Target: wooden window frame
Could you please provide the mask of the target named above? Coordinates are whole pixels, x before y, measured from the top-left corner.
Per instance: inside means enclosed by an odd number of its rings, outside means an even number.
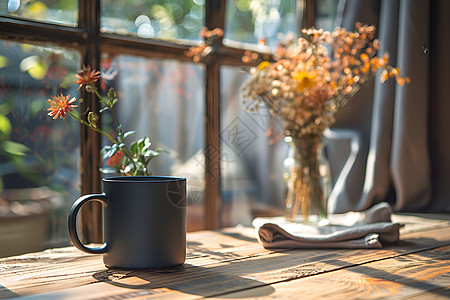
[[[82,63],[99,70],[101,53],[122,54],[136,55],[154,59],[173,59],[179,61],[191,62],[191,58],[187,57],[184,53],[190,46],[158,40],[140,38],[100,32],[100,0],[79,0],[79,18],[77,27],[72,27],[46,23],[9,16],[0,16],[0,39],[24,43],[52,45],[70,48],[78,50],[81,54]],[[236,66],[242,65],[241,59],[245,50],[225,46],[219,39],[217,50],[213,58],[205,62],[205,76],[204,80],[205,94],[205,147],[212,147],[220,151],[221,145],[219,136],[220,130],[220,69],[221,65]],[[80,126],[81,169],[81,194],[101,192],[100,158],[99,154],[101,147],[101,136],[85,126]],[[204,228],[209,229],[220,228],[221,188],[220,183],[220,155],[212,155],[204,150],[205,160],[205,177]],[[86,242],[96,242],[101,240],[101,205],[90,202],[90,206],[83,210],[82,215],[83,220],[90,220],[82,222],[84,238]],[[219,28],[224,28],[225,20],[226,0],[205,0],[205,26],[210,29]],[[298,23],[305,27],[314,26],[314,0],[297,0],[297,7],[303,10],[302,20]],[[92,93],[81,91],[84,101],[81,108],[82,110],[88,107],[93,110],[99,110],[99,104]]]

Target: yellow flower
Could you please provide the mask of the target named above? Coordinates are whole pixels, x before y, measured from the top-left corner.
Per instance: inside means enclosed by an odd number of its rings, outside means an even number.
[[[301,71],[303,72],[294,73],[292,74],[293,78],[297,79],[299,81],[297,87],[297,91],[302,92],[306,89],[310,89],[314,86],[316,82],[315,83],[316,74],[309,72]]]
[[[258,66],[257,65],[258,69],[262,70],[270,66],[270,63],[268,61],[265,61],[261,62]]]

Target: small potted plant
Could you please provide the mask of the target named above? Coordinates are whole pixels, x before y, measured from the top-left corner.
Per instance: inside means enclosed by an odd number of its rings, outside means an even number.
[[[186,178],[167,176],[152,176],[149,165],[152,159],[160,154],[161,149],[151,149],[150,139],[146,137],[127,143],[126,139],[137,133],[133,131],[124,132],[113,105],[119,101],[113,88],[109,89],[105,98],[101,96],[94,84],[100,77],[100,72],[85,66],[76,76],[79,88],[85,88],[87,92],[95,94],[102,107],[98,113],[110,112],[117,126],[117,137],[112,136],[98,126],[99,115],[95,112],[87,112],[86,120],[80,117],[74,108],[76,99],[66,95],[52,96],[49,100],[50,107],[48,115],[56,119],[69,115],[80,123],[105,136],[112,144],[104,147],[102,151],[107,167],[100,170],[104,173],[118,173],[124,176],[114,176],[102,179],[103,187],[103,194],[89,194],[79,197],[73,204],[68,215],[68,232],[73,243],[79,250],[93,254],[104,254],[103,259],[106,266],[131,269],[170,267],[184,263],[186,252]],[[77,229],[77,216],[82,206],[91,201],[97,201],[103,204],[103,228],[104,236],[103,245],[99,247],[90,247],[81,242]]]
[[[92,69],[88,66],[84,66],[76,75],[77,80],[73,83],[79,85],[79,89],[84,87],[87,92],[95,94],[102,107],[98,113],[91,111],[87,112],[87,117],[83,119],[74,108],[78,107],[75,103],[77,99],[68,95],[51,96],[48,101],[50,105],[48,116],[53,117],[56,121],[60,116],[63,120],[68,115],[82,124],[101,134],[112,143],[102,148],[103,158],[106,162],[107,167],[99,169],[101,172],[109,174],[119,174],[127,176],[148,176],[152,175],[149,165],[152,159],[160,154],[164,150],[160,148],[151,149],[152,144],[148,137],[144,137],[131,142],[127,142],[127,138],[137,133],[134,131],[123,131],[123,127],[119,120],[114,107],[118,100],[114,88],[110,88],[105,97],[101,96],[94,83],[100,79],[100,72]],[[110,112],[117,126],[116,131],[118,136],[114,137],[98,126],[99,115],[107,111]]]

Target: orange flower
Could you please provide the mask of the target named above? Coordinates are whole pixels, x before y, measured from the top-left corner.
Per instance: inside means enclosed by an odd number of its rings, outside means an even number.
[[[60,96],[50,96],[52,97],[48,101],[51,107],[47,109],[50,111],[47,116],[52,116],[54,120],[55,119],[57,119],[60,115],[64,120],[65,118],[65,114],[69,112],[72,108],[77,107],[77,105],[73,105],[70,103],[72,103],[77,99],[74,97],[68,101],[70,95],[65,96],[63,96],[62,92]]]
[[[91,66],[86,66],[88,67],[83,66],[82,70],[80,70],[75,76],[79,79],[73,83],[78,84],[79,84],[78,90],[79,89],[83,86],[88,86],[92,88],[93,87],[93,83],[99,80],[100,76],[100,71],[94,71],[96,70],[91,71]]]
[[[369,60],[369,56],[367,54],[363,53],[360,55],[361,60],[364,62],[368,62]]]
[[[383,83],[389,78],[388,74],[388,70],[384,69],[381,74],[380,78],[380,82]]]
[[[106,164],[111,167],[116,167],[120,165],[123,157],[124,157],[124,154],[120,151],[117,152],[107,160]]]
[[[396,77],[396,80],[399,85],[402,86],[405,84],[405,79],[402,77]]]

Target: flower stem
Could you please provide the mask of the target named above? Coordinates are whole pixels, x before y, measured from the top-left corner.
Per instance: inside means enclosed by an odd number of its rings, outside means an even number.
[[[294,145],[296,150],[295,157],[296,162],[291,171],[291,182],[290,188],[292,192],[288,191],[286,201],[287,217],[289,221],[295,221],[295,216],[301,214],[304,222],[310,222],[309,217],[311,212],[317,212],[320,220],[327,218],[326,194],[320,173],[320,164],[319,155],[323,145],[320,137],[304,137],[300,139],[294,138]]]
[[[100,101],[102,103],[106,106],[107,106],[113,116],[115,123],[116,121],[117,129],[117,135],[118,141],[116,144],[120,145],[121,144],[125,144],[125,146],[124,147],[120,147],[120,149],[127,157],[132,163],[137,172],[137,168],[133,155],[124,142],[122,129],[116,113],[113,107],[112,103],[111,106],[109,101],[105,101],[98,91],[97,88],[94,88],[94,92]]]
[[[103,135],[112,142],[119,145],[119,142],[109,135],[108,133],[97,127],[95,127],[91,124],[83,120],[76,115],[70,111],[68,112],[71,117],[78,121],[82,124],[87,126],[94,130]]]

